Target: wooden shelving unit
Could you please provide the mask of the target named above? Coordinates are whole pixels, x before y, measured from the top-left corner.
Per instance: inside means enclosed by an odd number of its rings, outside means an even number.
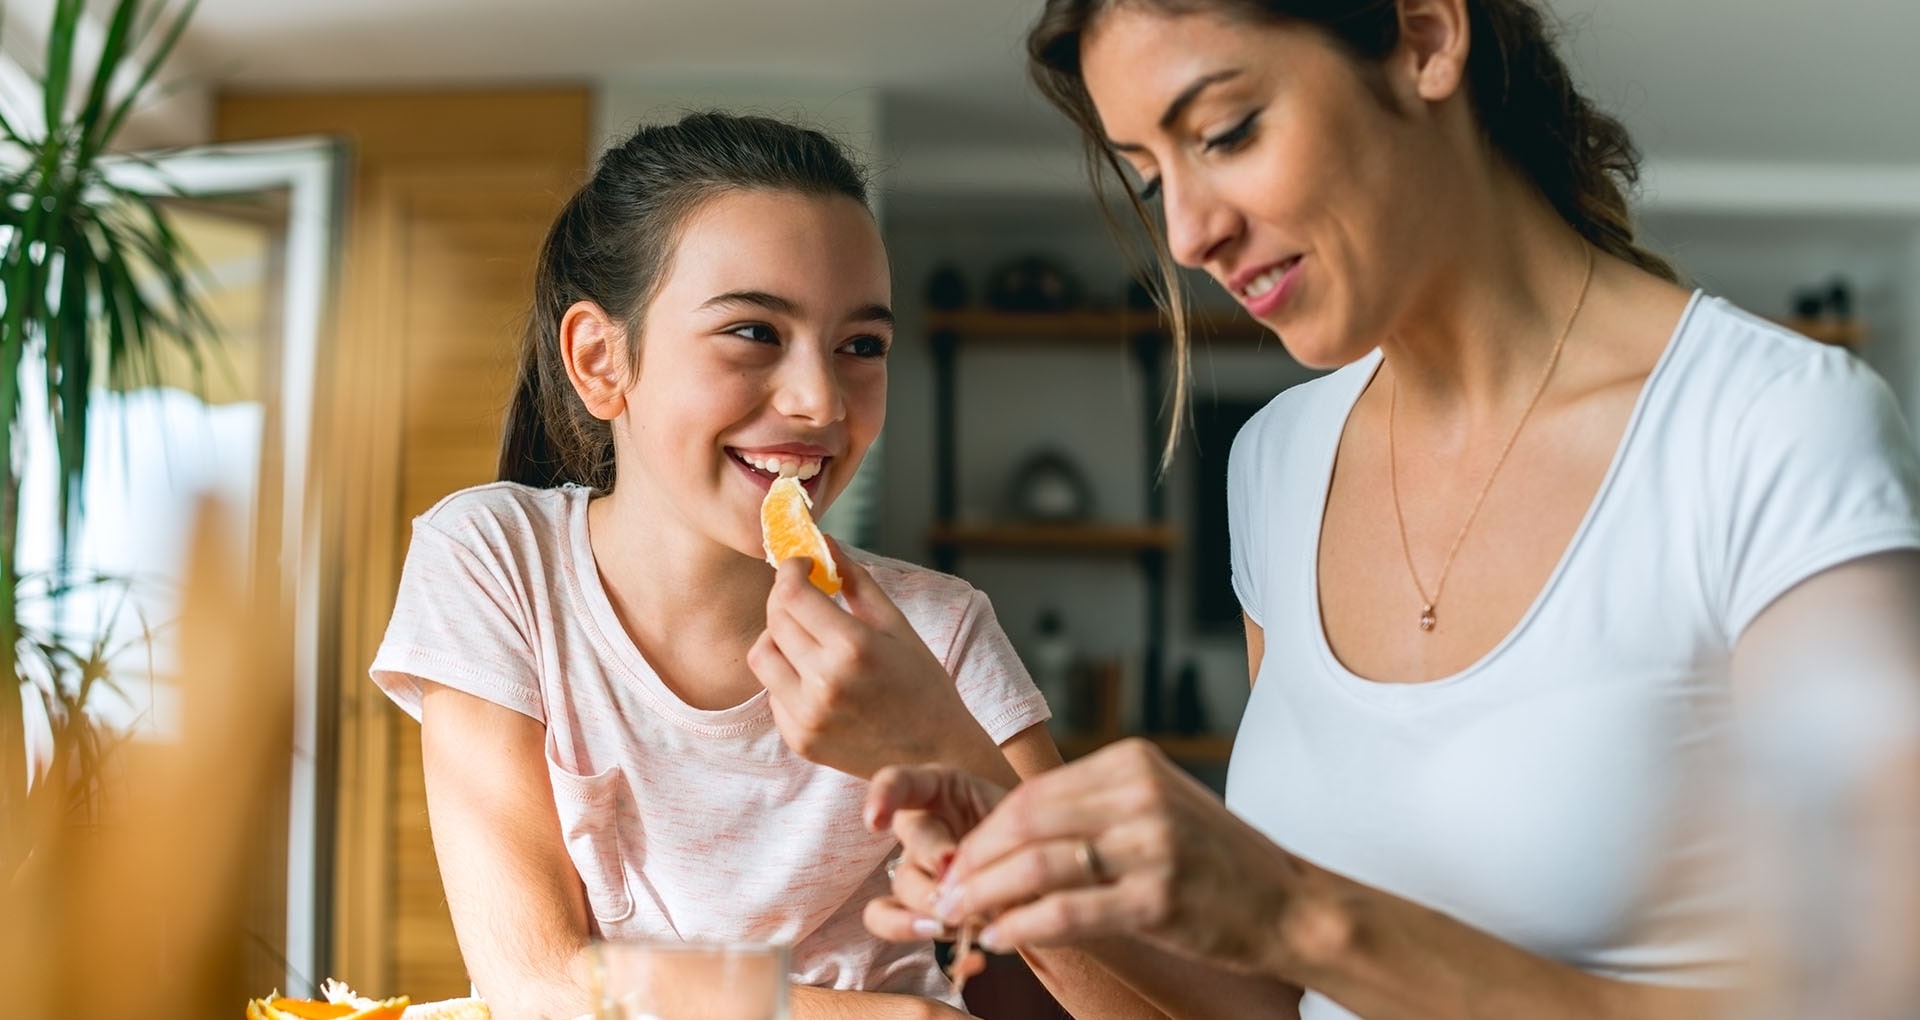
[[[1056,342],[1123,342],[1147,332],[1170,336],[1157,311],[1116,309],[1057,312],[1000,312],[985,310],[936,311],[929,316],[929,328],[936,333],[947,331],[966,338],[969,343],[1008,343],[1041,340]],[[1198,340],[1253,343],[1278,342],[1269,331],[1244,315],[1208,310],[1195,313],[1190,319],[1192,335]]]
[[[1179,534],[1166,521],[1166,496],[1150,463],[1145,472],[1144,515],[1142,521],[1055,525],[958,522],[958,361],[963,345],[990,344],[997,346],[1082,345],[1092,354],[1096,345],[1109,344],[1134,362],[1148,407],[1157,406],[1166,379],[1171,333],[1157,311],[1132,309],[1029,313],[970,309],[932,312],[929,322],[935,365],[935,524],[929,536],[934,562],[942,571],[957,572],[961,554],[1085,556],[1124,555],[1136,559],[1146,587],[1139,693],[1145,704],[1140,724],[1151,732],[1167,725],[1164,673],[1168,555],[1179,543]],[[1191,325],[1195,343],[1277,343],[1272,334],[1244,315],[1206,311],[1193,314]],[[1161,737],[1170,754],[1192,760],[1224,760],[1227,744]],[[1160,449],[1160,423],[1149,413],[1138,424],[1147,451]]]
[[[1172,526],[1163,524],[1008,524],[954,525],[936,527],[930,535],[930,542],[937,549],[1080,553],[1110,552],[1118,554],[1131,554],[1148,550],[1170,550],[1179,543],[1179,535]]]
[[[1820,342],[1857,350],[1866,344],[1868,334],[1865,323],[1858,319],[1847,319],[1843,320],[1790,317],[1779,321],[1787,328]]]
[[[1219,734],[1186,736],[1173,734],[1141,735],[1156,745],[1169,757],[1177,761],[1199,764],[1225,764],[1230,758],[1234,739],[1231,735]],[[1073,735],[1061,735],[1056,740],[1064,758],[1071,760],[1085,756],[1105,746],[1127,738],[1130,734],[1098,735]]]

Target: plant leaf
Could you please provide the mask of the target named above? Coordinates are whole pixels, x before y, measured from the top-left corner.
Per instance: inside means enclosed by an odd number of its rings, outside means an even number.
[[[0,112],[0,133],[14,144],[24,148],[29,148],[29,144],[4,114]],[[4,41],[4,11],[0,11],[0,41]]]
[[[45,366],[49,376],[52,413],[60,475],[60,572],[64,577],[71,564],[70,533],[76,529],[83,508],[92,356],[91,247],[76,229],[62,238],[61,305],[56,319],[63,334],[56,346],[50,338]]]
[[[146,301],[129,266],[120,239],[110,233],[97,253],[101,273],[110,281],[102,289],[114,293],[114,303],[124,325],[120,336],[108,338],[121,345],[117,348],[110,348],[106,355],[110,363],[123,371],[130,388],[140,379],[141,361],[147,362],[152,378],[159,372],[149,342],[150,319]]]
[[[129,348],[130,324],[127,320],[128,312],[123,308],[122,299],[116,276],[103,258],[97,255],[91,261],[101,305],[101,317],[104,330],[104,347],[101,353],[112,377],[108,383],[118,389],[121,378],[126,374],[125,355]]]
[[[45,74],[42,81],[48,139],[61,135],[66,119],[66,106],[76,46],[78,26],[85,12],[82,0],[57,0],[53,18],[48,31]]]
[[[133,87],[98,128],[98,132],[90,136],[83,144],[84,151],[94,154],[104,151],[178,42],[198,5],[198,0],[185,0],[157,47],[149,54],[140,71]],[[156,1],[148,31],[158,27],[169,4],[162,0]]]
[[[91,147],[92,126],[99,124],[107,103],[112,82],[125,61],[133,38],[132,32],[140,6],[140,0],[118,0],[103,43],[88,96],[78,120],[85,136],[81,151],[81,164],[89,163],[93,154],[100,150]]]
[[[148,303],[163,336],[174,341],[188,356],[198,381],[205,368],[201,357],[207,347],[217,347],[221,337],[200,296],[211,275],[179,238],[160,203],[151,196],[134,192],[123,192],[120,208],[136,216],[133,224],[125,232],[158,281],[169,302],[164,311]]]

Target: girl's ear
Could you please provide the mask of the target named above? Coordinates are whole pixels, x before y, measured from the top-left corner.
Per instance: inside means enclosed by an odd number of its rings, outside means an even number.
[[[1495,40],[1471,40],[1466,0],[1401,0],[1399,5],[1401,25],[1401,55],[1410,74],[1412,90],[1421,99],[1431,103],[1447,99],[1460,90],[1465,79],[1469,46],[1473,44],[1498,45]]]
[[[559,333],[560,354],[573,386],[589,412],[598,419],[612,421],[624,411],[626,394],[630,386],[625,327],[594,302],[580,301],[572,305],[562,317]]]

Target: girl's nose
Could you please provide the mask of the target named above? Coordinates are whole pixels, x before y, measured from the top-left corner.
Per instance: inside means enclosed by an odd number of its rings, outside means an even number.
[[[797,344],[785,360],[775,381],[773,407],[779,414],[818,426],[830,424],[845,418],[846,404],[838,376],[834,369],[832,352],[815,353]]]

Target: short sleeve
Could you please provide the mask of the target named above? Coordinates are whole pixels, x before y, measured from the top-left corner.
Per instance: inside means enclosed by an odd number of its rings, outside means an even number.
[[[1851,560],[1881,552],[1920,547],[1920,470],[1911,435],[1885,382],[1856,359],[1839,351],[1822,351],[1776,376],[1761,388],[1731,437],[1732,506],[1728,531],[1725,616],[1728,637],[1735,640],[1769,604],[1803,580]]]
[[[1021,732],[1050,718],[1049,708],[998,622],[988,597],[972,589],[947,662],[963,702],[997,745]]]
[[[1231,583],[1247,620],[1263,628],[1264,615],[1258,581],[1260,556],[1257,536],[1250,520],[1251,508],[1258,503],[1257,453],[1258,437],[1267,415],[1257,415],[1236,435],[1229,454],[1227,477],[1227,508]]]
[[[530,614],[508,573],[424,518],[416,519],[394,610],[370,671],[373,681],[413,718],[419,719],[421,694],[416,678],[456,689],[545,722]]]

